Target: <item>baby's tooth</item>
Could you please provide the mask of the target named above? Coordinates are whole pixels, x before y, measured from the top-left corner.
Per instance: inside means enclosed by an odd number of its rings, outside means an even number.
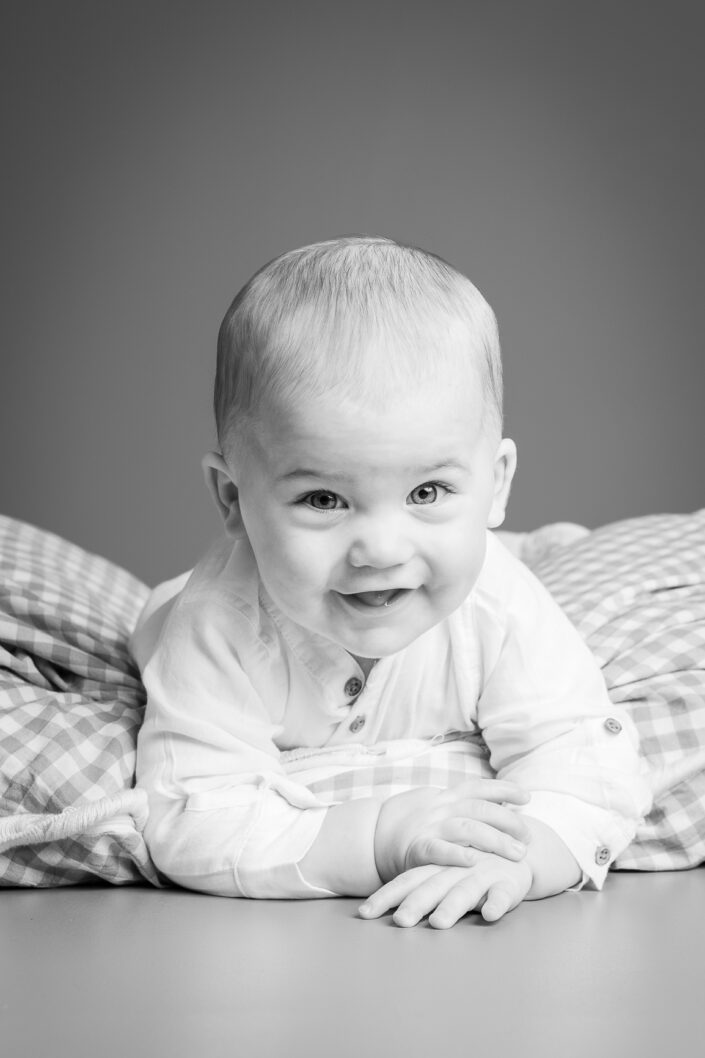
[[[394,593],[394,589],[382,591],[370,591],[357,593],[357,598],[367,605],[378,607],[386,605]]]

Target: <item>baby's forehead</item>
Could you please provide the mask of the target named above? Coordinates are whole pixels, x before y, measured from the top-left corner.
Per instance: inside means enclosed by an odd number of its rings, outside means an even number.
[[[368,348],[368,355],[347,374],[319,372],[301,373],[288,385],[272,387],[259,403],[257,419],[306,422],[320,426],[328,424],[331,433],[337,433],[342,422],[349,422],[359,428],[378,429],[380,423],[394,416],[422,418],[427,409],[440,407],[462,415],[463,419],[478,421],[484,417],[488,401],[487,390],[476,364],[466,361],[458,363],[442,362],[398,368]]]
[[[255,468],[287,488],[297,488],[303,478],[321,478],[341,487],[366,481],[393,482],[432,475],[435,469],[466,471],[486,436],[483,396],[475,390],[474,395],[451,381],[434,380],[423,386],[387,393],[375,400],[354,389],[314,393],[302,387],[288,404],[273,398],[261,406],[257,418],[251,424],[244,451],[253,454]]]

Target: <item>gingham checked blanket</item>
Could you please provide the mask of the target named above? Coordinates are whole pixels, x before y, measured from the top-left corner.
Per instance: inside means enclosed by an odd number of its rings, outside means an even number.
[[[102,879],[118,884],[146,879],[158,885],[158,878],[142,837],[147,808],[144,795],[134,792],[135,740],[143,709],[143,693],[138,673],[128,654],[127,639],[148,594],[146,586],[102,558],[90,554],[52,534],[0,516],[0,884],[7,886],[53,886]]]
[[[127,638],[149,589],[126,572],[52,534],[0,516],[0,885],[52,886],[101,879],[117,884],[142,880],[161,885],[142,838],[147,805],[141,792],[133,790],[135,741],[143,710],[143,689],[127,649]],[[631,711],[640,732],[643,752],[653,767],[656,791],[655,807],[615,866],[648,870],[682,868],[705,861],[705,510],[691,515],[663,515],[616,523],[563,546],[536,548],[537,533],[528,535],[524,556],[566,610],[600,660],[612,699]],[[429,745],[412,742],[360,749],[355,753],[305,750],[282,755],[286,769],[325,801],[392,793],[420,784],[447,785],[473,774],[491,774],[484,745],[476,738],[460,738]]]
[[[689,515],[656,515],[627,520],[595,530],[581,541],[539,557],[530,564],[585,638],[600,664],[612,701],[629,711],[639,731],[641,750],[652,768],[655,797],[653,809],[639,828],[635,840],[616,861],[617,868],[651,870],[684,868],[705,862],[705,509]]]

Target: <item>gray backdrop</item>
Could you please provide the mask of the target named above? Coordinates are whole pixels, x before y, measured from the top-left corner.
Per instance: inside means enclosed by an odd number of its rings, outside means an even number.
[[[519,443],[520,465],[507,525],[516,529],[564,518],[594,525],[648,512],[692,509],[705,503],[702,404],[705,375],[701,345],[705,164],[703,133],[703,11],[701,3],[444,2],[149,2],[4,1],[0,39],[2,334],[0,507],[122,563],[151,584],[189,567],[219,528],[200,474],[200,454],[213,443],[210,404],[216,330],[232,295],[258,266],[285,248],[346,232],[383,233],[433,249],[469,274],[498,312],[506,364],[507,432]]]

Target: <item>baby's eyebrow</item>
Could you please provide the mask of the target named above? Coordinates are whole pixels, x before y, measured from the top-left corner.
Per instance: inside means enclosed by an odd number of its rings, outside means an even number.
[[[409,468],[409,471],[421,475],[431,475],[445,470],[456,471],[463,471],[468,469],[466,465],[452,457],[447,459],[443,459],[429,466],[418,468]]]
[[[292,470],[277,476],[277,481],[287,481],[291,479],[299,478],[303,477],[308,478],[319,478],[332,476],[333,472],[318,469],[302,468],[296,468]],[[345,475],[341,475],[336,472],[335,476],[340,477],[345,477]]]

